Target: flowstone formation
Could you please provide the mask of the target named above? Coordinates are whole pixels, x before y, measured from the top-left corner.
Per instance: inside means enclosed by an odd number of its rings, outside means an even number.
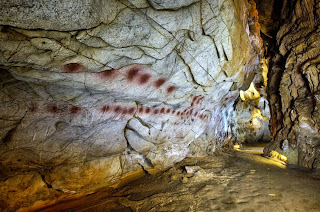
[[[28,207],[38,200],[38,204],[73,194],[85,194],[117,182],[126,174],[136,170],[168,167],[188,156],[208,154],[236,137],[229,125],[233,122],[234,102],[239,98],[239,90],[248,88],[260,63],[261,53],[261,44],[257,33],[254,2],[225,0],[188,1],[124,0],[92,1],[68,0],[47,2],[31,0],[27,1],[10,0],[0,2],[0,60],[1,74],[0,113],[0,167],[1,175],[0,188],[1,210],[14,210],[20,207]]]
[[[259,6],[261,10],[267,10],[262,14],[271,14],[282,9],[276,16],[278,26],[273,26],[266,23],[266,34],[273,35],[273,41],[276,45],[270,45],[269,51],[271,57],[270,64],[268,89],[270,102],[271,120],[271,133],[274,138],[272,143],[265,150],[265,155],[271,155],[274,150],[288,157],[288,163],[299,165],[310,168],[320,168],[320,117],[319,108],[320,104],[319,79],[319,39],[320,1],[307,1],[299,0],[297,1],[278,1],[275,7],[267,9],[263,5]]]

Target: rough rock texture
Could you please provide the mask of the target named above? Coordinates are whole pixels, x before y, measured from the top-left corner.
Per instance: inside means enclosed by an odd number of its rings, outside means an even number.
[[[110,192],[104,191],[98,192],[73,201],[70,201],[47,208],[47,211],[82,211],[87,212],[98,211],[215,211],[250,212],[256,211],[299,212],[319,212],[320,202],[320,186],[319,182],[320,176],[315,173],[305,172],[301,172],[295,169],[287,169],[284,165],[260,156],[239,152],[231,154],[216,154],[202,158],[188,158],[166,171],[155,175],[146,176],[127,185],[119,189]]]
[[[115,183],[125,174],[138,169],[161,168],[168,167],[190,155],[208,154],[233,138],[231,127],[234,101],[239,98],[239,88],[247,90],[257,71],[260,63],[261,45],[254,4],[243,1],[222,0],[186,1],[122,0],[118,1],[25,1],[11,0],[1,3],[0,24],[0,52],[1,81],[0,100],[0,160],[2,209],[11,210],[28,206],[37,200],[43,201],[67,194],[87,192]],[[13,182],[17,187],[10,187]]]
[[[181,8],[182,7],[188,6],[193,3],[198,2],[200,1],[198,0],[183,0],[185,1],[180,0],[176,1],[166,0],[148,0],[148,1],[153,8],[159,10],[176,10]]]
[[[320,1],[309,1],[299,0],[297,1],[283,1],[282,23],[275,37],[276,45],[272,51],[272,58],[270,62],[269,79],[269,83],[268,87],[271,115],[271,132],[274,137],[274,141],[265,149],[265,154],[270,155],[272,150],[277,150],[282,154],[288,156],[288,163],[300,165],[311,168],[320,168],[320,119],[319,108],[320,104],[319,77],[319,35]]]
[[[261,32],[265,35],[269,37],[272,37],[277,31],[281,20],[281,16],[285,16],[286,13],[282,10],[285,10],[285,4],[283,4],[284,0],[267,0],[269,1],[263,0],[255,0],[257,9],[259,14],[259,22],[261,26]]]
[[[249,143],[266,141],[270,141],[270,133],[268,125],[270,116],[268,103],[266,97],[267,75],[268,71],[267,64],[267,60],[262,59],[264,55],[262,50],[263,44],[260,34],[260,27],[257,6],[253,0],[250,0],[248,6],[248,24],[246,29],[252,46],[246,68],[244,74],[245,79],[240,89],[240,96],[235,96],[238,98],[226,98],[222,105],[218,107],[213,115],[215,122],[211,123],[213,128],[215,129],[214,133],[221,139],[220,142],[226,145],[233,145],[235,143]]]
[[[255,90],[253,82],[246,92],[240,91],[241,100],[236,104],[234,117],[235,123],[234,123],[237,140],[237,142],[242,143],[270,142],[271,138],[270,136],[269,125],[270,113],[268,103],[266,97],[265,99],[266,94],[264,93],[265,87]]]
[[[103,22],[110,23],[114,19],[118,12],[124,8],[122,4],[117,4],[117,0],[110,0],[106,1],[100,0],[55,0],[49,1],[27,0],[29,1],[21,0],[8,0],[0,2],[0,24],[7,25],[28,29],[43,29],[65,31],[85,29],[95,27]]]

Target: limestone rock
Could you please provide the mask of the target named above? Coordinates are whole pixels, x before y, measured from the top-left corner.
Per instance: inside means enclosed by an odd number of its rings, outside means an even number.
[[[198,2],[200,1],[198,0],[179,0],[175,1],[167,0],[147,0],[154,9],[162,10],[167,9],[172,10],[176,10],[182,7],[184,7],[188,6],[193,3]]]
[[[51,189],[55,190],[54,195],[88,192],[116,183],[124,174],[132,171],[151,168],[166,168],[184,159],[188,155],[202,155],[212,152],[223,145],[226,137],[231,136],[228,126],[234,113],[233,104],[239,95],[239,89],[245,81],[244,73],[257,63],[258,52],[248,28],[248,3],[244,0],[235,2],[231,0],[189,1],[114,1],[87,0],[55,1],[48,2],[11,0],[1,3],[0,25],[0,65],[1,69],[0,108],[0,149],[1,179],[8,179],[20,173],[27,178],[15,178],[22,182],[28,179],[26,172],[41,173],[41,178]],[[30,199],[18,201],[13,194],[7,201],[12,204],[30,206],[36,200]],[[43,194],[41,198],[46,200],[52,197],[48,194]],[[46,188],[42,182],[41,193]]]
[[[311,168],[320,168],[319,129],[320,119],[318,103],[319,83],[319,71],[318,67],[319,57],[318,44],[319,32],[318,30],[320,13],[319,2],[300,1],[288,1],[282,12],[280,18],[285,19],[275,37],[278,47],[272,51],[273,58],[269,75],[270,81],[268,87],[271,109],[271,132],[274,137],[273,141],[265,150],[265,154],[268,155],[274,150],[281,148],[284,141],[288,140],[288,151],[283,154],[288,154],[289,158],[293,159],[288,162],[295,164]]]
[[[128,142],[132,148],[136,151],[140,153],[143,153],[151,149],[154,145],[151,143],[145,140],[138,135],[138,134],[131,130],[127,130],[126,133],[126,135]]]
[[[86,192],[98,189],[108,184],[116,183],[120,179],[122,172],[120,157],[116,156],[110,156],[112,157],[101,158],[94,160],[77,164],[69,164],[58,166],[53,169],[48,173],[45,173],[45,177],[47,182],[51,182],[51,186],[56,189],[69,193],[82,192]],[[68,183],[70,182],[78,182],[76,183]]]
[[[30,0],[26,1],[16,0],[0,1],[0,25],[8,25],[26,29],[42,29],[64,31],[87,29],[97,26],[103,22],[109,23],[114,19],[118,12],[119,12],[126,6],[118,3],[116,0],[100,1],[102,0],[76,0],[70,1],[66,0],[60,1],[55,0],[53,1],[44,1]]]

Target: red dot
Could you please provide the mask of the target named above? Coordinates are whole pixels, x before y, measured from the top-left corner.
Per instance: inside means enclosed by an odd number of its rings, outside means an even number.
[[[139,109],[139,113],[143,113],[143,109],[144,111],[143,107],[140,107]]]
[[[203,97],[202,97],[198,99],[197,104],[198,104],[205,98]]]
[[[81,108],[76,106],[72,106],[70,109],[70,113],[75,114],[81,111]]]
[[[110,107],[107,105],[105,105],[100,108],[102,109],[100,109],[102,113],[105,113],[109,111]]]
[[[166,79],[164,78],[160,78],[156,80],[154,84],[156,86],[154,87],[160,88],[166,81]]]
[[[130,82],[131,81],[137,76],[139,71],[141,71],[137,68],[134,68],[130,69],[127,73],[127,78]]]
[[[171,109],[168,108],[166,112],[166,113],[170,113]]]
[[[194,96],[192,100],[192,102],[196,101],[196,100],[198,97],[199,96]]]
[[[119,112],[121,111],[121,107],[120,106],[116,106],[114,110],[114,112],[118,113]]]
[[[151,76],[150,74],[145,74],[147,73],[143,74],[139,77],[139,84],[141,85],[145,84],[150,80]]]
[[[122,114],[125,115],[127,114],[127,108],[125,108],[122,110]]]
[[[57,105],[52,105],[49,107],[49,111],[52,113],[58,113],[59,111],[59,109]]]
[[[174,86],[170,86],[167,88],[167,92],[170,93],[171,93],[176,90],[176,87]]]
[[[109,70],[107,70],[97,73],[98,77],[103,78],[101,79],[108,80],[113,78],[117,75],[117,71],[113,69]]]
[[[72,73],[74,73],[83,71],[84,68],[83,65],[82,65],[78,63],[70,63],[65,65],[64,64],[63,71],[63,72]]]
[[[196,112],[195,111],[194,116],[197,116],[198,114],[198,112]]]
[[[133,114],[135,110],[135,108],[134,107],[130,107],[129,111],[128,109],[129,114]]]
[[[177,111],[175,110],[173,110],[172,113],[173,114]]]
[[[159,110],[158,109],[154,109],[153,113],[156,114],[158,114]]]
[[[177,113],[178,117],[180,115],[180,111],[178,111]]]
[[[146,111],[147,114],[150,113],[151,110],[148,106],[145,111]]]
[[[28,107],[28,111],[32,113],[37,111],[38,108],[36,104],[34,103],[30,103],[32,104]]]
[[[200,117],[201,120],[203,117],[202,113],[199,117]]]
[[[164,113],[165,112],[165,108],[161,108],[160,113]]]

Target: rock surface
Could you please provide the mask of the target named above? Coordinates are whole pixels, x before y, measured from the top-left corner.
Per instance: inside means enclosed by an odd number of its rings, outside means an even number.
[[[38,200],[46,201],[53,198],[76,193],[89,193],[93,190],[115,183],[124,175],[134,170],[167,167],[182,160],[188,155],[205,155],[237,138],[230,126],[234,122],[235,109],[232,104],[239,98],[239,89],[246,90],[259,71],[261,44],[255,6],[245,0],[237,1],[227,0],[191,1],[157,1],[153,0],[119,1],[28,1],[11,0],[0,4],[0,65],[1,69],[0,116],[0,156],[1,190],[2,210],[14,210],[22,206],[26,207]],[[9,182],[14,182],[18,185],[12,189]]]
[[[276,44],[271,50],[272,59],[270,63],[268,91],[270,104],[271,118],[271,133],[274,138],[273,142],[265,149],[265,154],[270,155],[273,150],[277,150],[282,154],[288,156],[288,163],[295,164],[311,168],[320,168],[320,121],[319,104],[320,106],[319,91],[319,35],[320,1],[299,1],[284,1],[282,15],[283,23],[274,37]]]
[[[0,24],[13,26],[26,29],[42,29],[64,31],[87,29],[95,27],[103,22],[110,23],[114,19],[118,12],[124,8],[124,5],[118,4],[116,0],[110,0],[106,1],[100,0],[62,0],[44,1],[30,0],[26,1],[22,0],[9,0],[0,2]]]
[[[319,191],[320,187],[319,181],[320,175],[315,173],[305,172],[293,169],[286,169],[284,165],[272,161],[258,155],[250,155],[238,152],[231,154],[225,154],[203,157],[205,158],[189,158],[179,163],[172,168],[156,175],[148,175],[125,186],[117,190],[101,191],[91,195],[73,201],[69,201],[47,208],[47,210],[56,211],[66,211],[69,209],[80,211],[180,211],[231,211],[242,212],[265,211],[277,211],[281,212],[292,211],[303,212],[307,211],[314,212],[318,212],[320,205],[319,201],[320,195]]]
[[[198,0],[179,0],[175,1],[167,0],[148,0],[148,1],[153,8],[159,10],[175,10],[179,9],[183,7],[189,6],[189,5],[200,1]]]

